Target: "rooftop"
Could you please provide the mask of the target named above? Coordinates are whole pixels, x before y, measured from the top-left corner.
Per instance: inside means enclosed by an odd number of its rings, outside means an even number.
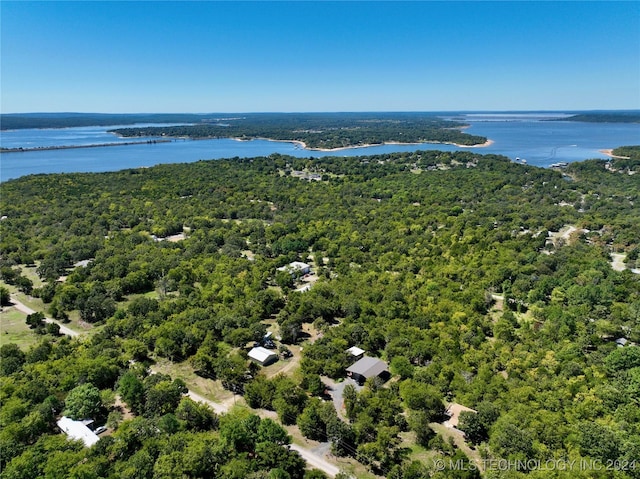
[[[362,349],[356,346],[353,346],[349,348],[348,347],[347,352],[356,357],[361,355],[365,353],[365,350]]]
[[[261,347],[256,347],[252,349],[248,354],[250,358],[262,363],[272,357],[277,356],[274,352],[260,346]]]
[[[360,375],[366,378],[375,377],[388,370],[387,365],[385,362],[379,359],[365,356],[349,367],[348,366],[347,371],[356,374]]]
[[[310,268],[309,264],[297,261],[293,261],[295,262],[292,262],[288,265],[278,268],[276,268],[280,271],[286,271],[291,270],[298,271],[302,271]]]
[[[85,421],[76,421],[64,416],[57,422],[58,427],[71,438],[75,440],[80,440],[88,447],[90,447],[99,441],[100,438],[86,426]]]

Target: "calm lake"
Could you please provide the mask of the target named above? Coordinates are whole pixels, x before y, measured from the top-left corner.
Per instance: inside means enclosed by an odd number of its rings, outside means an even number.
[[[211,140],[179,140],[163,143],[6,153],[0,155],[0,182],[31,174],[70,172],[99,172],[151,166],[162,163],[181,163],[212,159],[265,156],[276,153],[300,157],[353,156],[422,150],[463,151],[457,146],[437,144],[402,145],[385,145],[326,152],[301,149],[293,143],[258,140],[242,142],[230,139]],[[527,114],[513,115],[490,115],[470,114],[454,116],[470,125],[465,131],[472,134],[485,136],[495,142],[490,146],[463,150],[504,155],[512,159],[525,159],[529,165],[547,167],[556,162],[571,162],[595,158],[608,158],[598,150],[640,144],[640,124],[590,123],[559,121],[542,121],[552,115]],[[119,138],[106,131],[118,126],[57,129],[34,129],[2,131],[0,135],[0,146],[7,148],[19,147],[28,148],[54,146],[64,146],[130,142],[135,139]]]

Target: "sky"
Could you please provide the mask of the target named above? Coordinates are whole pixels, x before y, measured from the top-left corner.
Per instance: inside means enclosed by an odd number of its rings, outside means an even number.
[[[208,2],[116,2],[0,1],[0,110],[4,113],[35,112],[102,112],[106,113],[173,112],[420,111],[464,111],[640,109],[640,1],[598,1],[344,2]]]

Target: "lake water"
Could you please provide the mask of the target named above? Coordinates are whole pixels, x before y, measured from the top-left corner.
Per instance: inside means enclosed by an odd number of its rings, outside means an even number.
[[[598,150],[640,144],[640,124],[588,123],[557,121],[541,121],[551,115],[471,115],[455,115],[470,125],[466,132],[487,137],[494,142],[491,146],[471,149],[439,144],[399,145],[384,145],[327,152],[305,150],[292,143],[257,140],[242,142],[230,139],[202,140],[178,140],[164,143],[6,153],[0,155],[0,182],[30,174],[70,172],[99,172],[151,166],[162,163],[182,163],[211,159],[265,156],[278,153],[299,157],[352,156],[423,150],[457,151],[464,150],[485,154],[490,153],[504,155],[512,159],[526,159],[528,164],[545,167],[557,162],[571,162],[594,158],[608,158]],[[55,129],[36,129],[1,131],[0,144],[4,148],[20,147],[24,148],[119,143],[140,139],[119,138],[106,132],[114,126]]]
[[[108,133],[107,130],[118,128],[125,128],[132,125],[120,125],[116,126],[100,126],[65,128],[53,129],[25,129],[4,131],[0,132],[0,146],[4,148],[29,148],[59,146],[92,145],[99,144],[129,142],[134,139],[128,138],[124,138]],[[138,124],[139,127],[156,126],[170,126],[165,124]]]

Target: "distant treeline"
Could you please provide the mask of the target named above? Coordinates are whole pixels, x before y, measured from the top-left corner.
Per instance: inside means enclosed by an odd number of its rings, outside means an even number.
[[[92,126],[126,125],[140,123],[216,123],[240,119],[262,122],[285,118],[295,121],[305,118],[325,121],[329,118],[338,117],[345,119],[369,119],[373,116],[382,119],[424,117],[436,118],[436,113],[377,113],[373,114],[357,113],[308,113],[296,114],[274,113],[206,113],[202,114],[182,113],[137,113],[133,114],[115,113],[89,113],[62,112],[58,113],[22,113],[0,114],[0,129],[4,130],[15,129],[40,128],[62,128]]]
[[[572,121],[583,122],[606,123],[640,123],[640,111],[617,111],[615,112],[597,112],[577,114],[566,118],[550,120],[548,121]]]
[[[213,123],[204,123],[196,125],[116,129],[111,131],[125,137],[137,137],[158,136],[200,138],[235,138],[246,139],[265,138],[284,141],[300,141],[310,148],[330,149],[390,142],[410,143],[433,142],[467,145],[476,145],[486,142],[486,137],[465,134],[458,129],[465,124],[441,119],[429,114],[401,113],[377,113],[373,114],[276,114],[255,115]]]
[[[193,123],[203,121],[209,115],[185,114],[108,114],[86,113],[29,113],[25,114],[0,114],[0,130],[40,128],[68,128],[73,127],[96,126],[125,125],[140,123]]]

